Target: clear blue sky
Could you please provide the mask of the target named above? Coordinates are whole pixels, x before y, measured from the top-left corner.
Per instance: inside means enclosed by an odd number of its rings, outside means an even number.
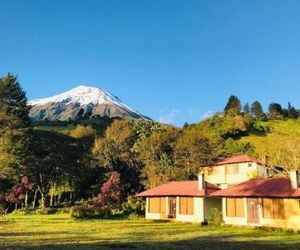
[[[155,119],[181,125],[185,122],[196,122],[212,112],[222,110],[230,94],[236,94],[243,103],[259,99],[265,108],[273,101],[286,105],[288,101],[300,109],[300,1],[255,0],[205,0],[162,0],[94,0],[69,1],[55,0],[48,1],[36,0],[0,0],[0,76],[10,72],[18,75],[20,83],[27,92],[29,99],[51,96],[81,84],[102,87],[116,95],[133,108]]]

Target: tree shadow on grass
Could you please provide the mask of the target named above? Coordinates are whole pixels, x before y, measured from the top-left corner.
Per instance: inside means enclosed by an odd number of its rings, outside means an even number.
[[[66,250],[70,249],[75,250],[92,250],[99,249],[104,250],[115,249],[126,250],[135,249],[150,250],[155,249],[164,250],[181,250],[185,249],[192,250],[196,249],[207,250],[237,250],[241,249],[246,250],[259,250],[263,249],[274,250],[279,250],[283,249],[290,250],[300,250],[300,240],[294,241],[283,242],[279,239],[274,241],[267,241],[235,240],[233,236],[227,235],[229,236],[197,237],[186,240],[164,241],[147,241],[146,238],[142,240],[124,242],[124,239],[114,239],[84,243],[72,243],[52,244],[24,246],[19,244],[14,246],[0,247],[0,249],[24,249],[43,250],[47,249],[56,250]]]

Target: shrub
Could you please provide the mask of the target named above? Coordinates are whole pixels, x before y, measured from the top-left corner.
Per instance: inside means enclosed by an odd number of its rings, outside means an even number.
[[[72,208],[68,207],[64,207],[62,208],[58,208],[57,211],[58,214],[70,214]]]
[[[6,212],[6,211],[4,206],[0,204],[0,216],[5,214]]]
[[[11,214],[16,215],[28,215],[33,213],[33,211],[29,209],[25,208],[23,209],[18,209],[14,210]]]
[[[95,216],[95,208],[87,203],[82,203],[81,205],[77,205],[72,207],[70,211],[70,216],[74,218],[87,218]]]
[[[55,214],[57,211],[57,209],[55,208],[41,208],[37,210],[36,209],[36,214],[45,215]]]
[[[222,222],[222,213],[216,208],[212,208],[210,211],[208,219],[208,223],[212,225],[216,225],[217,226],[221,224]]]
[[[144,216],[141,215],[136,213],[132,213],[128,215],[128,219],[131,220],[144,220],[145,219]]]
[[[144,215],[145,211],[145,200],[140,197],[133,196],[129,196],[126,202],[122,204],[122,210],[126,215],[131,214]]]

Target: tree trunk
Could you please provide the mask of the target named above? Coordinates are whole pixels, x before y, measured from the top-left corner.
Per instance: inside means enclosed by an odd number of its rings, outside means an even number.
[[[41,205],[40,203],[41,207],[41,208],[45,208],[46,205],[46,201],[45,196],[40,187],[38,186],[37,186],[39,191],[41,195]]]
[[[46,200],[45,202],[45,197],[43,193],[40,191],[41,197],[41,205],[40,203],[41,207],[41,208],[45,208],[45,204]]]
[[[28,204],[28,191],[26,188],[25,201],[25,208],[27,208]]]
[[[36,202],[37,198],[38,189],[35,189],[34,197],[33,202],[33,208],[37,207],[36,206]]]
[[[50,207],[54,206],[53,205],[53,200],[54,196],[52,194],[50,197]]]
[[[61,196],[63,195],[59,194],[58,197],[57,204],[60,204]]]

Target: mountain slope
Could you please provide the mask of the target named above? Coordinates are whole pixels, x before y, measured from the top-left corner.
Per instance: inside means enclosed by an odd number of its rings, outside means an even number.
[[[101,117],[106,116],[110,117],[133,118],[148,118],[130,108],[117,97],[103,89],[99,88],[84,86],[79,86],[68,91],[52,97],[41,99],[33,100],[28,103],[32,107],[30,113],[31,120],[38,121],[48,120],[51,121],[62,121],[75,120],[84,118]]]

